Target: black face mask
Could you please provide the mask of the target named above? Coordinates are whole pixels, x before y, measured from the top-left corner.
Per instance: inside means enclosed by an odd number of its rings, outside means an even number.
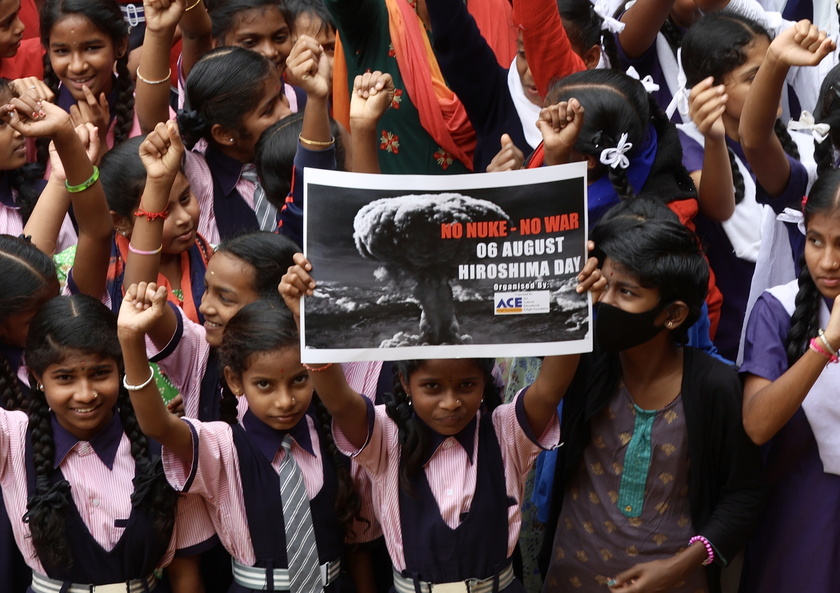
[[[596,303],[593,307],[597,315],[594,322],[596,343],[602,351],[614,353],[626,350],[642,344],[650,340],[663,331],[666,327],[653,325],[655,320],[665,307],[665,303],[660,303],[650,310],[639,313],[631,313],[605,303]]]

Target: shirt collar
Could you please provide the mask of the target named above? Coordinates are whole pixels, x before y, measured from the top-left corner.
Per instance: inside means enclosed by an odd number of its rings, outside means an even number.
[[[64,85],[59,85],[58,94],[56,104],[63,108],[66,112],[70,113],[70,108],[77,103],[70,92]],[[109,123],[113,121],[116,116],[117,92],[117,79],[114,75],[111,93],[107,95],[107,100],[109,107]]]
[[[109,423],[95,436],[88,442],[103,463],[107,466],[109,470],[113,469],[114,461],[123,432],[123,429],[119,414],[115,413]],[[51,419],[55,445],[54,468],[58,467],[67,455],[80,440],[60,425],[53,413]]]
[[[245,165],[236,159],[222,153],[210,144],[205,152],[205,159],[214,179],[227,197],[233,192]]]
[[[470,464],[473,464],[473,459],[475,436],[478,415],[474,416],[467,426],[454,435],[449,436],[441,434],[433,430],[415,415],[415,419],[427,430],[430,437],[429,456],[424,460],[423,465],[429,464],[428,463],[440,447],[448,438],[454,438],[457,443],[462,447],[467,454]]]
[[[2,174],[0,177],[0,203],[10,208],[18,209],[18,206],[14,198],[14,192],[13,192],[9,182],[9,174]]]
[[[304,415],[294,427],[287,431],[277,430],[269,426],[257,418],[250,409],[244,414],[242,424],[256,446],[269,462],[273,461],[286,435],[290,435],[299,446],[311,455],[315,456],[309,430],[307,415]]]

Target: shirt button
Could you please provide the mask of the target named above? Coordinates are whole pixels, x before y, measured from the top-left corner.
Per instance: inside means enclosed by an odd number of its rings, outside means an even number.
[[[100,500],[97,498],[93,498],[91,501],[92,506],[97,507],[100,505]]]
[[[627,505],[626,507],[625,505],[625,512],[632,512],[632,507],[631,505]]]
[[[446,490],[447,497],[448,496],[452,496],[453,492],[453,490],[454,489],[450,488]]]
[[[451,440],[446,440],[443,444],[443,448],[448,450],[449,449],[453,446]]]
[[[88,455],[91,451],[91,446],[87,443],[85,443],[80,446],[79,451],[79,455],[84,456]]]

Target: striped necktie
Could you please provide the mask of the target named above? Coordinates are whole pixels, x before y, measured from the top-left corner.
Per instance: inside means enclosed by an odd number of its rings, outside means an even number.
[[[309,502],[300,469],[290,452],[292,440],[288,434],[282,442],[285,455],[279,466],[279,473],[286,539],[286,543],[291,593],[315,593],[323,590],[317,549]]]
[[[266,194],[259,181],[259,179],[253,164],[248,164],[243,167],[241,174],[241,178],[255,183],[253,198],[255,214],[260,230],[272,232],[276,230],[277,222],[277,210],[268,200]]]

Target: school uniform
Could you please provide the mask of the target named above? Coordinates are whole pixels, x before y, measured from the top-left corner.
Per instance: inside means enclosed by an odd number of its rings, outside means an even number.
[[[24,225],[17,202],[18,198],[18,192],[12,188],[9,182],[9,171],[4,171],[0,177],[0,233],[19,237],[24,231]],[[69,215],[65,215],[57,238],[55,253],[77,243],[78,239],[76,231]],[[42,192],[46,186],[46,182],[42,180],[34,186],[37,192]]]
[[[142,590],[166,592],[153,575],[154,569],[167,566],[179,548],[201,549],[202,543],[212,539],[210,524],[200,520],[201,504],[179,504],[175,526],[169,541],[154,543],[152,518],[139,508],[132,505],[131,496],[134,491],[135,462],[130,452],[130,444],[117,414],[91,441],[79,441],[52,419],[55,448],[55,470],[51,479],[54,497],[63,496],[66,500],[67,537],[76,562],[71,568],[45,566],[37,556],[29,531],[29,525],[20,519],[27,511],[27,498],[34,493],[35,477],[32,461],[29,420],[25,413],[0,411],[0,476],[6,509],[11,517],[18,518],[12,524],[16,541],[37,582],[28,591],[36,593],[71,584],[106,584],[131,582]],[[53,485],[65,479],[69,484],[69,495]]]
[[[420,583],[443,583],[476,579],[489,580],[482,585],[490,590],[524,591],[521,583],[512,578],[510,559],[517,544],[521,522],[520,508],[525,477],[540,450],[557,446],[559,439],[559,426],[555,416],[539,438],[532,434],[525,416],[524,401],[521,393],[513,403],[500,406],[491,414],[479,414],[458,435],[447,437],[430,431],[431,442],[429,459],[413,480],[413,494],[405,494],[400,487],[400,451],[398,426],[387,416],[384,406],[375,406],[367,400],[369,429],[366,444],[355,451],[339,428],[333,427],[337,446],[358,461],[371,477],[374,502],[394,567],[396,591],[411,591]]]
[[[743,592],[782,593],[793,591],[824,593],[836,591],[840,585],[840,565],[836,562],[840,548],[840,507],[836,502],[840,496],[840,468],[837,457],[837,387],[840,382],[840,365],[827,364],[797,411],[762,448],[765,475],[771,489],[767,508],[746,550],[741,586]],[[751,312],[746,330],[745,354],[740,373],[775,381],[789,369],[786,347],[798,286],[797,280],[764,292]],[[820,297],[819,308],[820,328],[827,325],[833,303]]]
[[[325,150],[317,151],[308,149],[298,142],[293,167],[291,189],[278,213],[277,232],[292,239],[298,246],[303,247],[304,225],[304,176],[306,167],[319,169],[336,170],[336,157],[334,145]],[[317,218],[317,213],[313,211],[313,216]]]
[[[204,499],[219,538],[234,560],[234,583],[230,593],[243,593],[259,590],[273,578],[276,584],[287,565],[286,546],[278,470],[286,454],[281,444],[288,433],[292,438],[291,454],[299,466],[310,507],[322,573],[322,583],[328,593],[341,593],[354,590],[350,578],[340,569],[344,530],[335,515],[335,501],[338,485],[335,469],[316,421],[309,413],[288,432],[275,430],[259,420],[250,412],[246,412],[240,425],[233,426],[220,422],[206,422],[185,418],[192,432],[193,458],[185,463],[164,448],[163,455],[164,470],[171,485],[177,490],[200,495]]]

